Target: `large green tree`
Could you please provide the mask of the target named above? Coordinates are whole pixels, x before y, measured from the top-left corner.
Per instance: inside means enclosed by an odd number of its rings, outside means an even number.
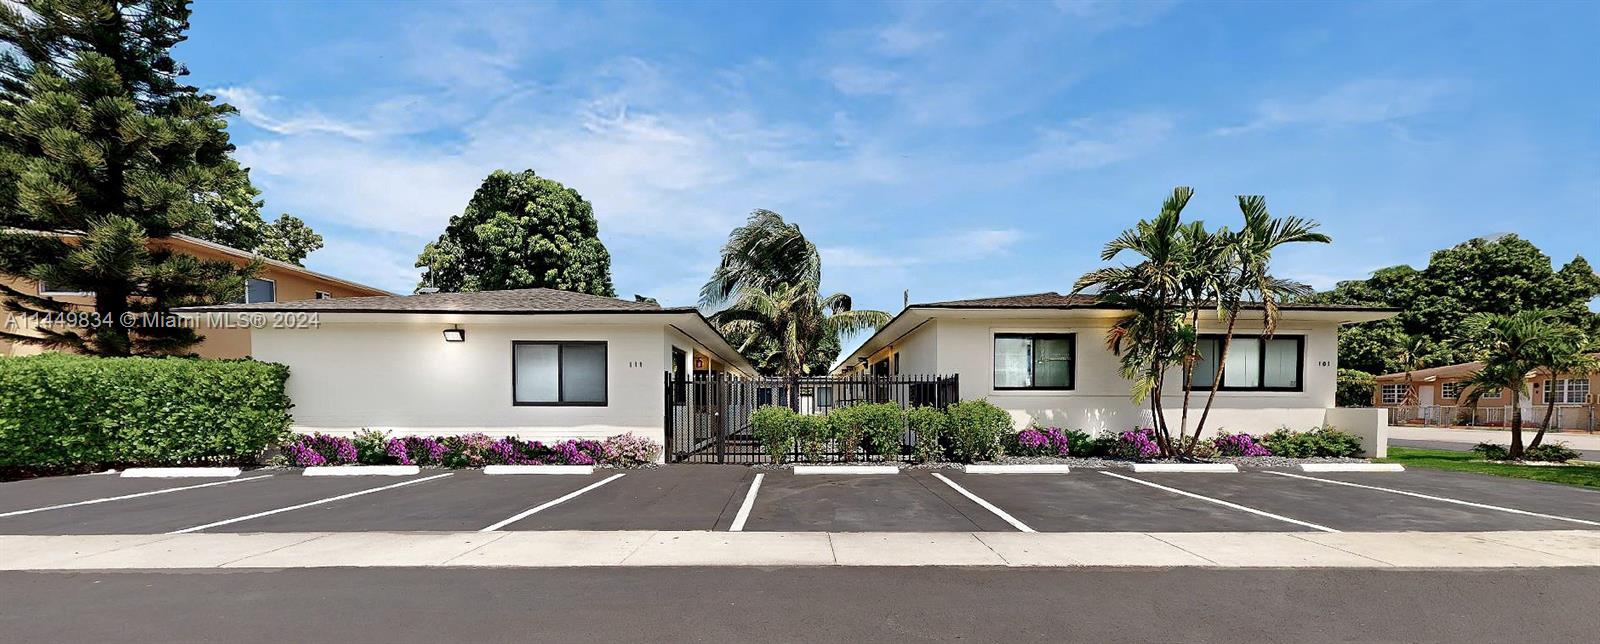
[[[1396,307],[1402,311],[1395,319],[1348,326],[1340,332],[1339,366],[1374,373],[1395,373],[1409,368],[1465,362],[1473,359],[1453,338],[1463,321],[1477,313],[1504,314],[1536,309],[1549,311],[1557,319],[1580,327],[1592,341],[1600,330],[1600,315],[1589,310],[1589,303],[1600,295],[1600,277],[1583,257],[1576,257],[1556,271],[1550,258],[1530,242],[1514,235],[1475,239],[1434,253],[1422,271],[1403,265],[1378,270],[1368,279],[1342,282],[1332,289],[1311,298],[1321,302]]]
[[[839,353],[841,336],[881,327],[890,317],[882,311],[853,310],[850,297],[840,292],[822,298],[819,293],[822,276],[821,257],[815,245],[805,238],[798,225],[786,222],[777,212],[757,209],[744,225],[734,229],[722,248],[720,263],[701,290],[701,305],[728,338],[764,374],[792,377],[825,374]]]
[[[232,158],[225,118],[234,110],[181,81],[188,71],[171,56],[172,47],[184,40],[189,16],[187,1],[32,0],[0,4],[0,259],[0,272],[41,281],[56,289],[93,292],[96,314],[89,326],[40,328],[39,335],[4,332],[9,339],[107,355],[182,352],[200,339],[192,329],[149,323],[171,307],[226,299],[242,291],[244,270],[165,251],[152,240],[180,233],[208,239],[218,234],[220,211],[249,179]],[[14,312],[40,314],[63,310],[63,303],[3,287],[7,308]]]
[[[1559,373],[1567,369],[1580,367],[1588,369],[1587,360],[1572,348],[1582,342],[1582,332],[1575,326],[1562,320],[1556,311],[1531,309],[1508,314],[1479,313],[1467,317],[1459,327],[1456,345],[1460,351],[1483,363],[1482,367],[1467,380],[1467,404],[1476,406],[1483,395],[1505,389],[1511,391],[1510,411],[1511,443],[1507,453],[1510,459],[1520,459],[1524,452],[1522,433],[1522,398],[1528,394],[1527,376],[1542,370]],[[1543,439],[1543,428],[1537,438]]]
[[[447,291],[481,291],[541,287],[614,297],[609,253],[598,236],[598,225],[591,206],[577,191],[527,170],[517,173],[496,170],[483,181],[462,213],[451,218],[443,234],[424,248],[415,265],[424,269],[420,285]]]

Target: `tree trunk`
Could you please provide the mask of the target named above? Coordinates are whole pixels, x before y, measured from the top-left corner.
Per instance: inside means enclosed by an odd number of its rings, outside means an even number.
[[[1522,437],[1522,417],[1520,405],[1521,393],[1519,388],[1514,388],[1512,402],[1512,412],[1511,425],[1512,439],[1508,454],[1508,460],[1518,460],[1523,456],[1524,448]]]
[[[1197,443],[1212,407],[1217,393],[1225,375],[1226,360],[1237,319],[1237,310],[1230,311],[1228,322],[1223,340],[1217,359],[1217,371],[1208,395],[1206,404],[1198,421],[1195,435]]]
[[[1546,391],[1549,398],[1546,414],[1539,430],[1529,444],[1528,448],[1534,448],[1540,445],[1548,429],[1550,428],[1556,403],[1555,395],[1549,391],[1549,387],[1553,384],[1555,379],[1554,374],[1552,374],[1545,384]]]

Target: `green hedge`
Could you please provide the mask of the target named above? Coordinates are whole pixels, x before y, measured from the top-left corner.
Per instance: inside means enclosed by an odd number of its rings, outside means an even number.
[[[202,462],[247,461],[288,438],[291,404],[285,392],[288,367],[249,360],[205,360],[189,358],[101,358],[62,354],[0,359],[0,468],[76,468],[98,466],[169,465]]]

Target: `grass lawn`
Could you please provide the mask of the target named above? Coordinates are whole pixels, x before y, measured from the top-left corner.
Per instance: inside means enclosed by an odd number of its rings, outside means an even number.
[[[1484,462],[1476,453],[1445,450],[1398,447],[1389,447],[1389,457],[1377,461],[1402,464],[1408,468],[1424,468],[1477,473],[1595,488],[1600,488],[1600,466],[1579,466],[1557,467],[1517,465]]]

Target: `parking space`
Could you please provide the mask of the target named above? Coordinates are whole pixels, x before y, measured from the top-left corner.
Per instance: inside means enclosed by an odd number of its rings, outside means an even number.
[[[1003,520],[924,472],[909,472],[896,475],[793,475],[786,471],[767,475],[753,503],[745,531],[914,532],[1014,530]]]
[[[1231,531],[1296,531],[1308,528],[1190,498],[1104,475],[1092,470],[1080,470],[1068,475],[946,474],[950,479],[1010,514],[1036,531],[1051,532],[1208,532]],[[1187,477],[1239,475],[1191,475]]]
[[[686,465],[629,472],[622,478],[583,494],[581,498],[554,506],[507,525],[504,530],[726,530],[731,523],[744,493],[755,473],[744,466]]]
[[[574,475],[489,476],[477,471],[426,470],[415,476],[304,477],[296,470],[256,470],[235,479],[129,479],[100,475],[0,483],[0,534],[145,534],[175,532],[300,532],[529,530],[704,530],[869,532],[1009,531],[1072,532],[1439,531],[1560,530],[1600,528],[1600,492],[1543,483],[1452,472],[1354,473],[1305,474],[1297,471],[1247,471],[1235,474],[1136,474],[1127,470],[1074,470],[1071,474],[969,475],[953,470],[909,470],[889,475],[807,475],[710,465]],[[749,494],[758,472],[762,482]]]

